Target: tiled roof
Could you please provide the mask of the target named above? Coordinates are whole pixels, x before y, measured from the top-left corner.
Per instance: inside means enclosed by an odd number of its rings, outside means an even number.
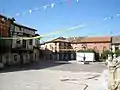
[[[57,38],[47,42],[45,43],[56,42],[69,42],[66,38],[60,37],[58,38]]]
[[[26,28],[30,30],[37,31],[36,29],[23,25],[16,23],[13,24],[21,27]]]
[[[113,36],[112,39],[112,44],[120,44],[120,36]]]
[[[78,43],[93,43],[94,41],[94,43],[107,42],[111,42],[111,37],[103,36],[105,37],[78,37],[64,38],[57,38],[53,40],[52,40],[45,43],[54,42],[65,42]]]
[[[84,38],[83,38],[79,41],[82,42],[110,42],[111,41],[111,37],[86,37]]]
[[[88,43],[97,42],[95,43],[104,42],[110,42],[111,41],[111,37],[110,37],[104,36],[106,37],[83,37],[75,38],[74,40],[70,40],[74,43],[74,42],[77,43]]]

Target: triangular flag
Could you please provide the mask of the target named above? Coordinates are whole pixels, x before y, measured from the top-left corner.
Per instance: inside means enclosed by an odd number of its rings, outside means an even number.
[[[19,16],[19,13],[17,13],[16,16]]]
[[[44,10],[46,10],[47,6],[45,6],[47,5],[43,6]]]
[[[70,5],[71,1],[72,0],[68,0],[68,5]]]
[[[52,3],[51,6],[52,9],[55,5],[55,3]]]
[[[46,8],[50,5],[47,5],[43,6],[44,10],[46,10]]]
[[[102,20],[105,21],[109,19],[106,17]]]
[[[79,2],[79,0],[75,0],[78,2]]]
[[[118,17],[120,17],[120,14],[115,15]]]
[[[29,10],[30,15],[32,12],[32,10]]]

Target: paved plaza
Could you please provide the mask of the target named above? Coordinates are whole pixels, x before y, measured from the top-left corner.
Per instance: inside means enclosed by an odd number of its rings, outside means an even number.
[[[103,89],[102,89],[105,84],[99,84],[101,79],[99,78],[102,76],[102,72],[107,69],[106,68],[105,64],[101,63],[94,63],[86,65],[74,63],[67,63],[49,62],[41,62],[39,63],[30,65],[22,66],[17,66],[9,68],[5,68],[7,69],[1,71],[0,74],[0,90],[105,90]],[[101,82],[104,82],[105,78],[104,80]]]

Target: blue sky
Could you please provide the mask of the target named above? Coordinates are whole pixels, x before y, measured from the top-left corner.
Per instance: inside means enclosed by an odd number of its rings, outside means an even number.
[[[118,16],[115,15],[120,14],[120,0],[79,0],[79,3],[76,2],[76,0],[69,0],[70,2],[70,4],[69,4],[63,0],[0,0],[0,13],[1,13],[7,16],[12,17],[10,16],[15,16],[15,17],[16,21],[17,22],[21,24],[25,25],[38,29],[38,32],[40,35],[55,31],[55,30],[59,30],[59,29],[72,27],[78,25],[83,25],[83,27],[79,29],[69,32],[65,32],[51,36],[51,37],[64,36],[91,36],[118,35],[120,34],[120,16],[116,17]],[[56,3],[54,7],[53,8],[49,7],[47,7],[44,11],[44,8],[34,11],[31,14],[27,11],[36,7],[40,7],[52,3]],[[107,21],[102,20],[106,17],[110,17],[112,18],[105,20]],[[17,14],[16,13],[20,13],[19,17],[14,15]],[[21,13],[26,12],[25,16]],[[57,2],[63,2],[58,4]],[[51,38],[46,38],[49,39]]]

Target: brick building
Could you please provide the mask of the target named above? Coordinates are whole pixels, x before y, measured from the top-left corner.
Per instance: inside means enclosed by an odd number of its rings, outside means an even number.
[[[9,29],[11,24],[14,20],[15,19],[10,19],[0,14],[0,36],[4,37],[8,37],[9,35]]]
[[[88,49],[92,49],[99,53],[100,54],[104,53],[103,52],[103,51],[108,50],[110,50],[111,46],[111,37],[103,36],[105,37],[82,37],[74,38],[71,42],[71,46],[72,46],[74,50],[78,51],[79,50]]]

